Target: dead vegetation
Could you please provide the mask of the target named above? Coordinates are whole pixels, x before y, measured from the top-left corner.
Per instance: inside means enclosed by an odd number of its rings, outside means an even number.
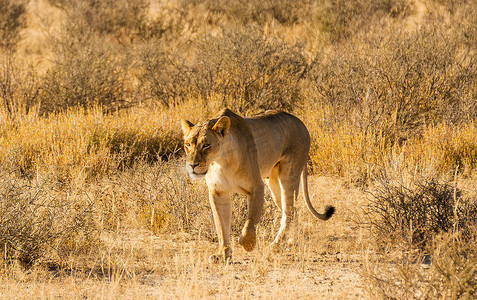
[[[0,243],[2,251],[0,279],[11,292],[30,284],[47,296],[48,283],[73,286],[71,297],[92,296],[91,291],[107,290],[112,298],[127,290],[130,296],[157,296],[156,289],[164,296],[202,298],[240,293],[244,298],[260,295],[271,298],[271,291],[306,297],[318,296],[317,287],[330,287],[337,267],[358,279],[346,287],[357,293],[339,294],[318,290],[328,297],[423,298],[475,298],[476,277],[476,217],[475,170],[477,166],[477,76],[476,71],[477,11],[472,1],[340,1],[226,1],[0,1]],[[311,192],[320,203],[334,202],[338,210],[335,220],[319,225],[309,220],[302,206],[297,207],[300,223],[295,230],[298,243],[277,254],[269,254],[265,246],[278,225],[278,211],[268,200],[259,230],[260,248],[250,256],[237,250],[238,265],[209,267],[204,260],[215,238],[204,184],[189,180],[182,170],[179,116],[195,121],[212,115],[225,106],[245,115],[280,108],[296,114],[306,123],[312,137],[309,168],[316,176],[328,176],[321,184],[335,184],[324,188],[312,185]],[[235,195],[233,232],[239,231],[245,211],[245,200]],[[311,292],[294,289],[300,279]],[[36,10],[50,12],[38,21]],[[66,283],[76,275],[82,284]],[[211,267],[220,275],[208,277]],[[263,287],[262,295],[251,286]],[[233,279],[235,269],[241,280]]]

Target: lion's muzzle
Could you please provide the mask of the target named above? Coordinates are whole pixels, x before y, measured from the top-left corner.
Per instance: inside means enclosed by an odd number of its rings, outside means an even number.
[[[208,170],[207,166],[205,164],[195,163],[186,163],[186,169],[191,177],[194,178],[199,178],[205,176]]]

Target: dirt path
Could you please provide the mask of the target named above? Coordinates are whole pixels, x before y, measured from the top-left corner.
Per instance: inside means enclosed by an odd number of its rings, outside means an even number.
[[[191,242],[180,245],[181,251],[175,252],[171,249],[163,249],[168,252],[164,257],[162,274],[156,274],[145,275],[139,280],[144,286],[144,295],[162,298],[215,298],[224,299],[230,297],[244,299],[252,298],[269,299],[358,299],[364,297],[359,273],[360,262],[349,257],[345,259],[340,253],[332,254],[320,254],[304,249],[281,253],[257,253],[249,254],[239,250],[235,256],[233,265],[211,265],[207,263],[207,259],[203,252],[205,250],[213,251],[213,246],[195,242]]]

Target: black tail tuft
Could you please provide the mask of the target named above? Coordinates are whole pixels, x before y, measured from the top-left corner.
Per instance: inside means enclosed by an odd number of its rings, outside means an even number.
[[[327,206],[325,209],[325,218],[326,216],[325,220],[327,220],[331,218],[335,211],[335,208],[332,206]]]

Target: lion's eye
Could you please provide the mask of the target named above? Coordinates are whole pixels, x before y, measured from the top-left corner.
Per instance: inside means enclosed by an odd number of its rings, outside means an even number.
[[[189,143],[185,143],[185,148],[189,149],[191,146],[191,144]]]
[[[210,148],[210,144],[206,144],[201,148],[204,150],[206,150]]]

